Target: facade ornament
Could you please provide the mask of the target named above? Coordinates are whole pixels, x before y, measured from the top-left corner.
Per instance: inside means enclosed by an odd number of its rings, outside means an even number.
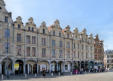
[[[54,26],[58,28],[62,28],[60,27],[60,23],[58,19],[54,21]]]
[[[22,22],[22,20],[21,16],[18,16],[16,19],[17,22]]]
[[[75,28],[74,31],[76,33],[78,33],[78,28]]]
[[[29,23],[33,23],[33,18],[31,17],[28,19]]]
[[[91,38],[93,38],[93,34],[92,33],[88,36]]]
[[[58,19],[54,21],[55,26],[56,25],[60,25],[60,23]]]
[[[82,32],[84,34],[86,34],[86,29],[84,28]]]
[[[46,27],[46,22],[44,20],[41,24],[41,27]]]
[[[68,24],[66,27],[66,30],[70,30],[70,26]]]

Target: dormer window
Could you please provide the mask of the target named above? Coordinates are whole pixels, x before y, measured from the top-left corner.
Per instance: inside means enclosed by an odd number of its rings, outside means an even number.
[[[69,38],[69,34],[67,34],[67,38]]]
[[[19,25],[18,23],[18,29],[22,28],[21,27],[20,23]]]
[[[45,34],[45,29],[43,29],[43,34]]]
[[[5,17],[5,21],[7,24],[8,20],[8,17],[6,15]]]
[[[34,32],[34,28],[32,28],[32,32]]]
[[[55,36],[55,31],[53,31],[53,36]]]
[[[61,32],[59,32],[59,37],[61,37]]]
[[[28,31],[30,31],[30,27],[28,27]]]

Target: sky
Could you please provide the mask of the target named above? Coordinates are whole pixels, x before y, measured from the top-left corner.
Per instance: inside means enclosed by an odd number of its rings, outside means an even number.
[[[45,21],[47,24],[47,26],[51,25],[57,19],[59,20],[62,28],[64,28],[68,25],[70,25],[71,29],[72,30],[77,27],[79,30],[80,33],[85,27],[87,30],[87,34],[93,33],[94,38],[97,33],[99,35],[100,39],[104,41],[104,49],[112,49],[113,51],[113,0],[5,0],[6,4],[6,7],[9,12],[12,12],[13,20],[17,19],[16,18],[16,17],[21,16],[23,20],[23,21],[25,24],[28,20],[28,18],[33,17],[34,19],[35,24],[36,22],[37,27],[40,26],[41,22]]]

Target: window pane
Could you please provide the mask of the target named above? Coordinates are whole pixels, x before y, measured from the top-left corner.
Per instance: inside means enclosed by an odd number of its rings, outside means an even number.
[[[9,38],[10,36],[10,30],[9,29],[5,29],[5,38]]]

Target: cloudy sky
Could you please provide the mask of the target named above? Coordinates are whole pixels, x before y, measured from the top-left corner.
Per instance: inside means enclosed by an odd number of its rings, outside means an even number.
[[[29,17],[33,17],[36,24],[37,24],[38,27],[42,21],[46,21],[46,22],[48,26],[52,24],[55,21],[53,20],[59,19],[61,24],[62,28],[66,27],[66,25],[70,25],[72,31],[75,27],[78,27],[79,31],[81,32],[83,28],[86,28],[88,34],[93,33],[94,35],[99,34],[101,40],[104,40],[104,45],[105,49],[113,49],[113,0],[5,0],[8,11],[12,12],[14,21],[17,16],[22,16],[23,20],[23,22],[27,22],[27,21]]]

